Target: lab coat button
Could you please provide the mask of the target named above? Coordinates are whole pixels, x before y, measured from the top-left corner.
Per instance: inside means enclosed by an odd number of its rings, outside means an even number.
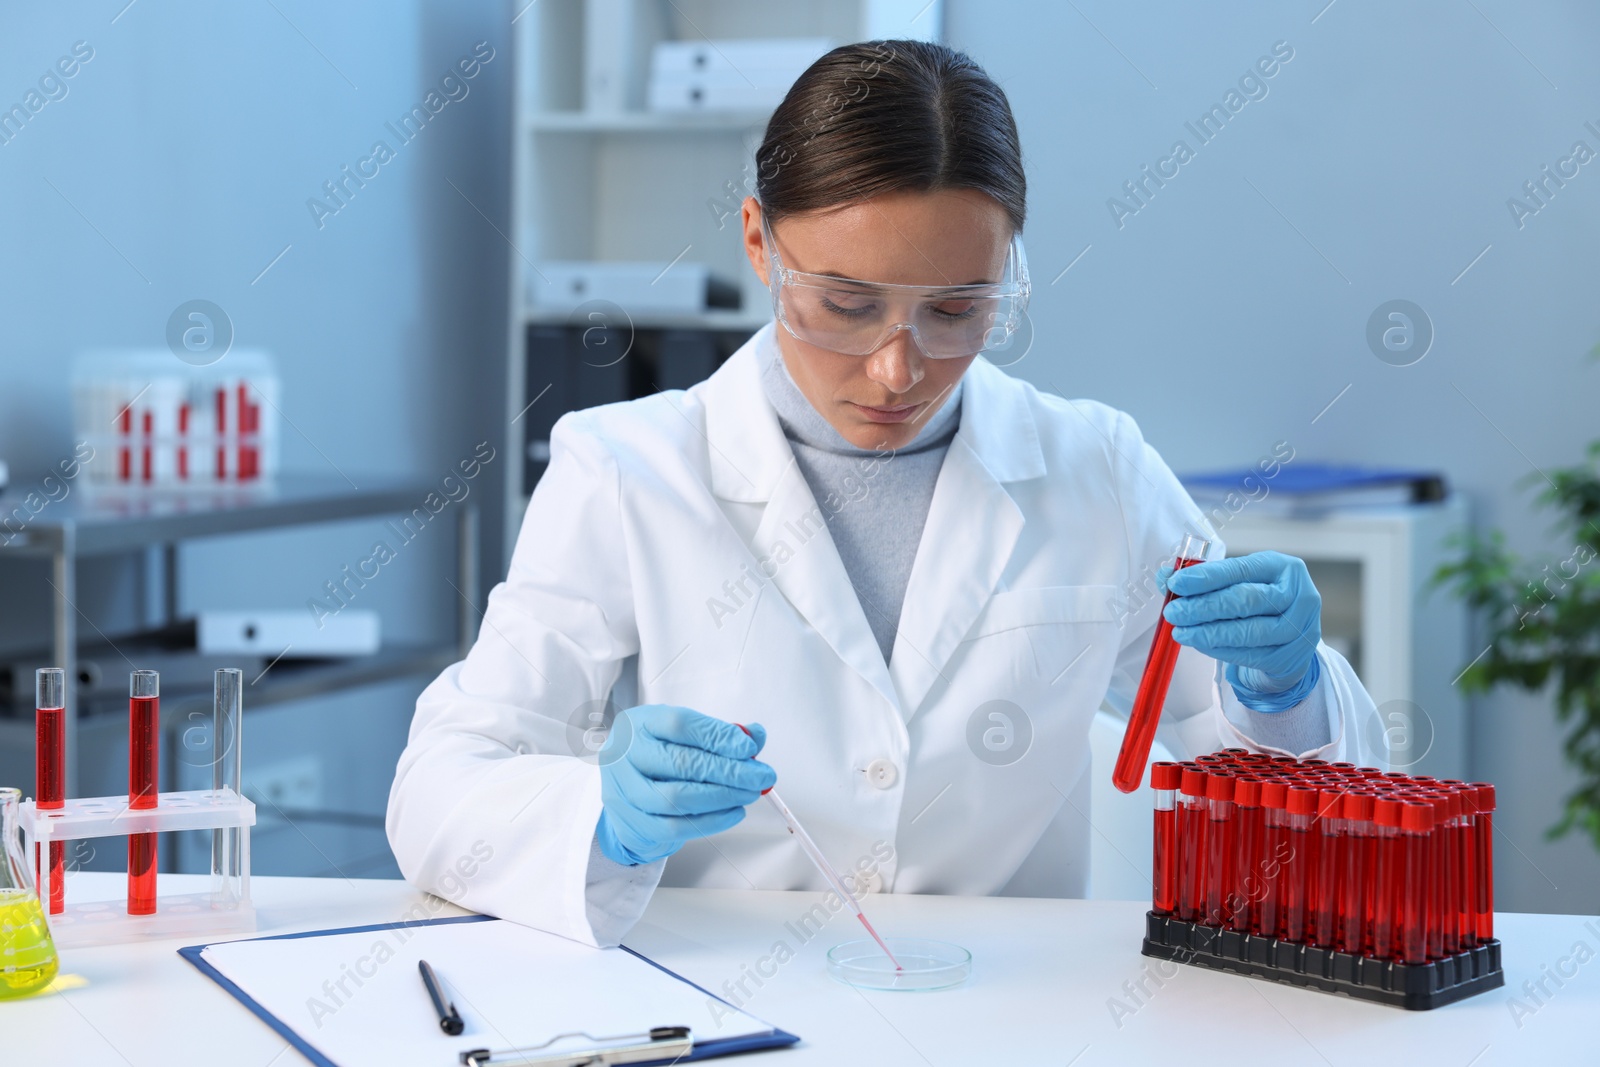
[[[881,789],[888,789],[894,786],[898,777],[898,771],[895,765],[889,760],[880,758],[872,761],[865,769],[868,780],[875,787]]]

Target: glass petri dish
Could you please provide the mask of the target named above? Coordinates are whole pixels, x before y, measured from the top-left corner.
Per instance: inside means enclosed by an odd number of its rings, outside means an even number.
[[[884,939],[902,967],[898,971],[876,942],[866,939],[850,941],[835,946],[827,952],[828,973],[837,980],[856,987],[883,990],[927,991],[946,989],[962,984],[971,975],[971,953],[959,946],[936,940],[891,937]]]

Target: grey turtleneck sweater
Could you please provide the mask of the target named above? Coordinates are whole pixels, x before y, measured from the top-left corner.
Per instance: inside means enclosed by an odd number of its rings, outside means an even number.
[[[886,662],[890,659],[907,586],[939,471],[950,442],[960,425],[961,381],[907,445],[897,450],[858,448],[849,442],[816,410],[794,382],[775,342],[764,346],[762,384],[796,456],[799,467],[817,501],[834,494],[843,506],[822,509],[832,538]]]

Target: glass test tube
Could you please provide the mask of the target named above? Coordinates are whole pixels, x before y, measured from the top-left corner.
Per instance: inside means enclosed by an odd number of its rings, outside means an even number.
[[[1477,942],[1481,944],[1493,939],[1494,901],[1493,870],[1493,841],[1492,820],[1496,805],[1495,788],[1491,783],[1471,783],[1473,791],[1474,813],[1472,820],[1472,830],[1474,858],[1474,893],[1475,933]]]
[[[1430,959],[1453,954],[1460,950],[1459,936],[1455,919],[1455,865],[1453,825],[1460,810],[1458,795],[1442,787],[1435,794],[1435,829],[1432,835],[1432,855],[1431,876],[1433,884],[1430,900],[1432,911],[1430,918],[1429,943]]]
[[[1399,919],[1399,889],[1403,872],[1400,832],[1403,803],[1398,797],[1384,796],[1376,799],[1374,806],[1374,820],[1377,832],[1376,862],[1372,896],[1373,908],[1371,955],[1380,959],[1395,958]]]
[[[1230,929],[1243,933],[1251,932],[1259,892],[1261,832],[1261,791],[1263,782],[1255,776],[1241,776],[1235,780],[1234,796],[1235,846],[1233,861],[1230,865],[1231,878],[1226,900],[1229,906],[1227,924]]]
[[[1475,928],[1475,914],[1472,903],[1474,861],[1471,824],[1474,808],[1474,789],[1465,782],[1457,779],[1441,780],[1441,785],[1449,788],[1457,797],[1457,816],[1447,830],[1452,842],[1450,854],[1455,866],[1451,882],[1451,889],[1447,894],[1454,912],[1451,921],[1454,925],[1459,952],[1469,950],[1477,944]]]
[[[1307,877],[1313,869],[1311,824],[1317,810],[1318,794],[1316,789],[1297,784],[1288,787],[1286,804],[1287,847],[1281,883],[1280,922],[1278,936],[1282,939],[1297,942],[1304,941],[1306,933]]]
[[[242,767],[242,671],[238,669],[217,669],[214,675],[213,764],[213,790],[219,793],[230,791],[236,796],[241,795]],[[214,895],[227,892],[241,874],[240,844],[241,832],[238,828],[212,830],[212,887]]]
[[[129,808],[133,810],[153,809],[158,806],[159,716],[159,681],[157,671],[135,670],[130,679],[129,726]],[[156,910],[157,864],[157,833],[141,833],[128,835],[128,877],[127,912],[136,915],[153,914]]]
[[[1172,626],[1163,616],[1159,619],[1113,774],[1113,784],[1123,793],[1133,792],[1140,786],[1160,716],[1181,647],[1171,637]],[[1181,569],[1203,561],[1210,542],[1186,533],[1174,561],[1174,569]],[[1175,597],[1169,590],[1162,603],[1163,608]]]
[[[1286,814],[1287,783],[1281,779],[1263,782],[1261,789],[1262,817],[1262,865],[1258,873],[1260,880],[1260,896],[1253,911],[1251,932],[1265,937],[1277,937],[1280,925],[1283,868],[1288,846]]]
[[[1346,788],[1342,784],[1319,790],[1317,862],[1314,890],[1309,894],[1311,931],[1308,941],[1320,947],[1333,948],[1335,943],[1340,892],[1343,884],[1343,845],[1344,823],[1341,812]]]
[[[1178,836],[1175,805],[1177,788],[1181,783],[1182,769],[1177,763],[1162,761],[1151,765],[1151,782],[1155,796],[1152,880],[1152,908],[1157,914],[1170,915],[1176,910],[1178,864],[1177,860]]]
[[[1227,895],[1232,883],[1232,864],[1235,857],[1235,828],[1233,819],[1235,779],[1230,772],[1219,771],[1208,776],[1207,791],[1209,822],[1206,830],[1205,895],[1204,913],[1201,921],[1208,925],[1221,926],[1228,920]]]
[[[1347,792],[1341,811],[1345,832],[1342,883],[1337,920],[1336,950],[1360,955],[1364,950],[1369,911],[1368,890],[1376,840],[1373,834],[1373,808],[1376,798],[1372,792]]]
[[[1402,803],[1401,834],[1403,854],[1403,866],[1399,958],[1402,962],[1413,964],[1426,962],[1426,898],[1428,866],[1427,843],[1433,829],[1434,817],[1431,803],[1420,800],[1409,800]]]
[[[36,671],[36,771],[35,798],[37,808],[43,810],[64,808],[65,715],[64,710],[64,671],[60,668],[41,668]],[[47,845],[50,876],[49,914],[60,914],[64,909],[64,860],[65,842],[55,841]],[[40,846],[35,845],[36,885],[39,885]]]
[[[1190,766],[1184,768],[1181,780],[1179,804],[1179,866],[1177,908],[1178,919],[1185,921],[1197,921],[1204,903],[1203,890],[1204,847],[1206,823],[1210,820],[1206,795],[1208,774],[1198,767]]]

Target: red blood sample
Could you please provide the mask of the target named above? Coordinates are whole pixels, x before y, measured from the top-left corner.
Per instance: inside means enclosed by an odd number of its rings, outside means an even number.
[[[1156,731],[1160,712],[1164,703],[1181,647],[1171,636],[1172,627],[1163,614],[1159,619],[1113,774],[1113,784],[1123,793],[1133,792],[1139,787]],[[1174,563],[1174,570],[1183,569],[1203,561],[1203,555],[1209,543],[1186,535],[1185,543]],[[1162,603],[1163,609],[1175,597],[1169,590]]]
[[[36,679],[36,772],[35,795],[37,808],[44,811],[64,808],[64,762],[65,744],[64,681],[63,672],[56,667],[37,670]],[[64,842],[56,841],[48,844],[51,890],[47,908],[51,914],[60,914],[64,909]],[[35,847],[36,876],[41,859],[39,845]]]
[[[1276,937],[1280,928],[1281,888],[1284,861],[1288,851],[1286,812],[1287,783],[1281,780],[1270,780],[1263,783],[1261,789],[1262,817],[1262,867],[1255,875],[1259,880],[1259,892],[1252,917],[1252,933],[1268,937]]]
[[[1176,763],[1162,761],[1151,766],[1151,781],[1155,796],[1153,875],[1153,910],[1158,914],[1173,914],[1177,904],[1178,842],[1176,791],[1181,784],[1182,768]]]
[[[1369,919],[1368,887],[1376,843],[1373,821],[1373,809],[1376,798],[1372,792],[1350,792],[1345,795],[1341,812],[1345,824],[1344,865],[1337,914],[1336,950],[1359,955],[1364,949],[1365,932]]]
[[[129,808],[133,810],[153,809],[158,805],[159,700],[155,671],[135,671],[132,680],[132,694],[129,703]],[[128,894],[127,909],[129,914],[153,914],[156,909],[157,860],[157,836],[154,832],[128,835]]]
[[[1319,790],[1318,828],[1318,854],[1315,888],[1308,896],[1308,908],[1311,913],[1312,931],[1309,940],[1320,947],[1334,948],[1337,939],[1338,909],[1344,878],[1345,823],[1341,813],[1348,786],[1341,780],[1329,780],[1338,784],[1326,785]]]
[[[1401,836],[1403,856],[1402,867],[1400,941],[1398,958],[1406,964],[1426,963],[1426,916],[1428,861],[1427,843],[1434,827],[1434,813],[1431,803],[1419,800],[1402,803]]]
[[[1197,767],[1185,767],[1182,775],[1179,803],[1179,867],[1177,913],[1179,920],[1198,921],[1204,902],[1204,872],[1206,825],[1210,820],[1206,794],[1208,773]]]
[[[1480,944],[1493,939],[1494,902],[1493,869],[1493,839],[1492,820],[1496,805],[1495,788],[1491,783],[1471,783],[1475,813],[1472,820],[1474,876],[1474,904],[1476,937]]]
[[[1224,925],[1229,918],[1227,894],[1232,882],[1232,863],[1235,857],[1235,829],[1233,821],[1235,779],[1230,774],[1214,773],[1208,776],[1207,790],[1209,817],[1206,840],[1205,886],[1206,898],[1203,922],[1209,925]]]
[[[1228,906],[1226,924],[1230,929],[1243,933],[1251,932],[1260,870],[1261,824],[1261,791],[1263,783],[1258,777],[1245,776],[1235,779],[1234,797],[1235,847],[1230,869],[1231,876],[1225,899]]]
[[[1283,866],[1280,921],[1278,935],[1281,939],[1299,942],[1305,939],[1307,928],[1307,875],[1315,869],[1314,836],[1311,832],[1311,824],[1317,809],[1318,791],[1296,783],[1288,788],[1286,802],[1288,847]]]

